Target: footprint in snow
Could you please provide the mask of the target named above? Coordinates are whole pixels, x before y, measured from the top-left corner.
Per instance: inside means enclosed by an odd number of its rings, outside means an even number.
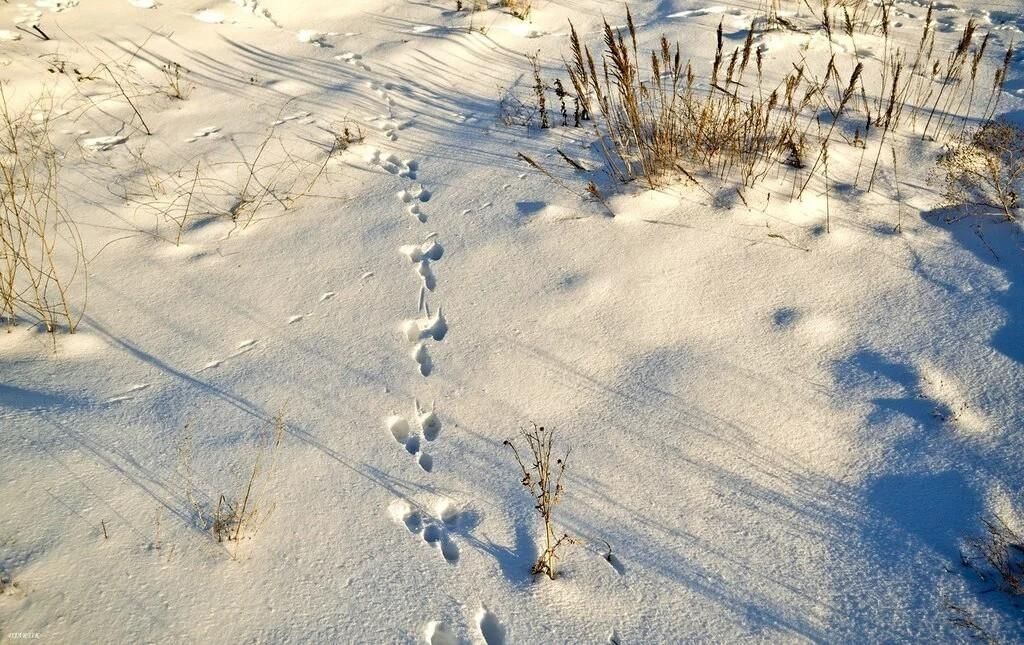
[[[282,117],[276,120],[271,123],[272,126],[278,126],[294,120],[305,119],[311,116],[311,113],[306,111],[300,111],[287,116]]]
[[[505,645],[506,631],[504,626],[494,613],[488,609],[485,605],[481,605],[480,609],[477,613],[477,623],[481,635],[487,645]]]
[[[236,351],[229,355],[227,359],[213,360],[206,364],[200,371],[204,371],[210,369],[214,369],[220,367],[227,360],[232,359],[252,351],[256,346],[258,342],[256,339],[249,339],[238,344]]]
[[[138,384],[133,386],[126,391],[107,399],[106,403],[113,403],[131,400],[134,398],[132,394],[146,389],[150,387],[150,384],[146,383],[147,384]]]
[[[209,9],[203,9],[192,15],[197,20],[209,24],[220,24],[224,22],[225,18],[221,12]]]
[[[439,621],[431,621],[426,626],[424,630],[424,635],[426,642],[430,645],[459,645],[459,640],[454,631],[446,623]]]
[[[393,153],[383,157],[381,150],[374,150],[369,159],[369,163],[377,166],[389,173],[397,176],[411,179],[415,179],[419,164],[414,160],[403,160]]]
[[[425,525],[422,535],[424,541],[429,545],[440,550],[443,557],[446,561],[453,564],[457,562],[460,556],[460,550],[458,546],[450,537],[446,528],[442,525],[435,523]]]
[[[433,468],[433,458],[422,449],[421,434],[412,430],[408,421],[403,417],[395,415],[384,420],[386,427],[390,434],[409,454],[413,456],[419,466],[426,472],[431,472]],[[417,420],[423,440],[432,441],[439,435],[441,426],[432,409],[428,412],[424,412],[423,416],[429,416],[425,421],[420,418],[420,412],[417,401]]]
[[[421,183],[415,183],[397,194],[399,198],[403,203],[411,203],[420,202],[425,203],[431,201],[432,193],[424,188]]]
[[[427,220],[427,216],[422,210],[419,204],[412,204],[408,205],[406,209],[408,214],[414,218],[420,223],[425,223]]]
[[[412,534],[418,537],[427,545],[440,551],[443,558],[450,564],[457,564],[461,554],[460,548],[452,538],[448,529],[441,519],[425,514],[419,510],[415,509],[405,500],[395,500],[390,504],[389,513],[393,520],[402,525]]]
[[[414,348],[410,354],[411,358],[417,363],[420,374],[425,377],[429,377],[433,369],[433,363],[425,343],[419,342]]]
[[[79,0],[36,0],[35,6],[42,9],[48,9],[53,12],[60,12],[75,7],[79,6]]]
[[[427,215],[423,212],[421,204],[428,202],[432,195],[428,190],[424,189],[421,184],[416,183],[398,193],[398,198],[407,205],[406,209],[407,213],[421,223],[427,222]]]
[[[362,55],[352,52],[345,52],[345,53],[335,56],[335,59],[342,61],[368,72],[372,70],[370,67],[362,61]]]
[[[219,132],[221,128],[216,126],[208,126],[197,131],[189,138],[185,140],[188,144],[202,138],[220,138]]]
[[[421,408],[419,401],[415,399],[415,410],[417,423],[420,427],[424,439],[431,442],[437,439],[442,429],[442,424],[439,417],[435,411],[435,404],[432,402],[429,410],[425,408]]]
[[[423,317],[418,319],[405,321],[402,329],[404,335],[409,342],[417,342],[423,340],[432,339],[436,341],[442,341],[448,332],[448,326],[443,314],[442,309],[439,307],[437,312],[434,316],[430,316],[429,312]]]
[[[445,251],[441,244],[432,239],[418,245],[405,245],[399,248],[399,253],[407,257],[414,266],[416,273],[421,277],[424,287],[432,292],[436,286],[436,280],[430,263],[440,261]]]
[[[105,136],[101,137],[90,138],[82,140],[82,146],[87,149],[99,151],[105,151],[109,150],[115,146],[124,143],[128,140],[128,136]]]
[[[298,42],[307,43],[317,47],[330,47],[330,45],[325,38],[329,35],[318,31],[310,29],[305,29],[298,31],[296,35]]]
[[[372,119],[378,129],[391,141],[396,141],[399,139],[397,132],[408,127],[409,123],[406,121],[399,121],[387,115],[382,115]]]

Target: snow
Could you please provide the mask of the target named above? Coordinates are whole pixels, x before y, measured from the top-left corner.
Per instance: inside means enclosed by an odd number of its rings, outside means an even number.
[[[598,169],[589,129],[506,127],[497,115],[500,88],[533,83],[525,56],[539,51],[546,73],[560,78],[569,18],[591,46],[599,45],[602,16],[624,26],[623,7],[597,0],[540,0],[525,23],[499,10],[454,12],[455,1],[61,2],[0,6],[7,24],[39,24],[52,40],[1,29],[4,92],[19,103],[47,89],[60,99],[54,137],[66,172],[66,198],[90,257],[87,308],[78,333],[51,336],[25,324],[0,335],[0,571],[16,583],[0,593],[2,637],[36,633],[43,642],[223,642],[638,643],[700,641],[933,642],[969,636],[948,621],[950,603],[965,608],[1002,642],[1024,641],[1024,610],[961,567],[959,550],[990,512],[1019,523],[1024,519],[1024,234],[1020,226],[977,215],[947,222],[929,175],[943,143],[897,136],[901,206],[886,164],[873,192],[812,188],[799,201],[750,191],[748,207],[727,191],[710,196],[686,182],[652,191],[633,184],[607,194],[613,218],[521,162],[517,152],[561,169],[557,149]],[[530,576],[543,534],[511,454],[501,443],[534,422],[555,428],[556,450],[572,449],[555,524],[575,538],[554,581]],[[750,5],[669,1],[631,3],[644,50],[666,32],[703,73],[710,64],[719,19],[739,45],[756,12]],[[1024,26],[1020,0],[993,5],[962,0],[936,9],[938,51],[953,45],[969,16],[993,30],[989,67]],[[256,464],[251,500],[257,514],[237,541],[218,542],[194,511],[242,496]],[[774,69],[829,55],[825,36],[777,31],[759,41]],[[49,53],[88,73],[102,60],[125,69],[149,136],[109,82],[43,73]],[[124,198],[152,189],[165,210],[194,180],[204,196],[181,224]],[[251,164],[263,163],[260,179],[298,197],[257,206],[239,197]],[[1024,74],[1016,59],[1000,110],[1024,121]],[[920,2],[896,2],[904,42],[916,42],[926,9]],[[192,92],[182,101],[159,92],[165,62],[179,62]],[[830,172],[851,178],[861,152],[851,146],[835,149]],[[346,126],[363,136],[328,154]],[[882,56],[878,34],[857,41]],[[279,443],[271,430],[279,414],[286,424]]]

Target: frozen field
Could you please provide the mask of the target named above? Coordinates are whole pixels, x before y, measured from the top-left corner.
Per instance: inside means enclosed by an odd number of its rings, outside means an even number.
[[[1024,39],[1024,2],[905,2],[875,3],[636,0],[630,6],[599,0],[540,0],[474,5],[473,0],[28,0],[0,5],[0,71],[4,103],[0,196],[9,240],[18,237],[8,222],[28,205],[49,214],[53,256],[29,250],[44,286],[57,306],[51,335],[28,305],[0,333],[0,642],[108,643],[432,643],[919,642],[1024,641],[1024,509],[1024,209],[950,205],[939,160],[991,116],[1024,126],[1024,57],[1006,48]],[[614,148],[648,134],[609,131],[594,98],[586,121],[564,62],[573,63],[569,21],[594,56],[597,86],[606,88],[604,18],[638,65],[645,92],[655,90],[650,54],[692,61],[692,93],[735,106],[771,104],[764,117],[784,111],[786,79],[803,70],[790,102],[806,101],[789,157],[763,155],[757,181],[736,177],[746,148],[706,163],[685,152],[654,180],[619,181]],[[572,536],[554,580],[530,572],[545,548],[544,531],[507,440],[534,424],[553,428],[556,457],[571,447],[553,527]],[[1019,593],[978,556],[994,545],[985,521],[1003,523],[1007,572],[1021,574]],[[883,127],[895,61],[903,61],[899,126]],[[0,248],[0,283],[18,249]],[[911,70],[923,38],[932,40],[927,62]]]

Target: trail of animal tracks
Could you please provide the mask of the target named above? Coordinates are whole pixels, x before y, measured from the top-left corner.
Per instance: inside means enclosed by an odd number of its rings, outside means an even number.
[[[1024,488],[1024,236],[1018,223],[942,216],[931,171],[942,144],[904,135],[892,144],[900,176],[885,166],[872,193],[842,184],[864,154],[852,143],[829,155],[837,191],[745,200],[684,182],[665,188],[619,186],[605,173],[591,126],[576,128],[553,101],[551,129],[517,126],[498,98],[531,100],[533,54],[545,75],[563,81],[569,19],[592,48],[601,45],[602,20],[625,27],[624,7],[596,0],[536,0],[526,21],[499,7],[457,12],[455,1],[302,1],[41,0],[0,6],[0,78],[12,107],[44,92],[53,100],[31,107],[61,152],[62,191],[89,257],[87,309],[77,334],[52,337],[25,323],[0,335],[0,640],[31,634],[45,642],[640,643],[694,641],[936,642],[968,636],[948,619],[955,604],[1001,641],[1024,640],[1024,610],[962,567],[959,552],[993,514],[1020,523]],[[555,428],[556,451],[572,448],[556,528],[573,536],[555,581],[530,576],[544,537],[513,457],[501,443],[533,422]],[[711,67],[718,24],[731,53],[763,10],[754,3],[667,1],[631,3],[643,53],[665,33],[702,72]],[[857,56],[878,62],[890,54],[876,32],[829,40],[814,30],[760,30],[752,44],[766,69],[788,73],[797,62]],[[1023,4],[964,2],[933,7],[937,49],[950,48],[972,17],[997,48],[1021,39]],[[893,5],[893,33],[913,51],[929,7],[900,0]],[[999,107],[1012,120],[1024,114],[1024,72],[1017,54]],[[216,537],[228,505],[245,521]],[[608,204],[581,198],[590,180],[600,183]]]

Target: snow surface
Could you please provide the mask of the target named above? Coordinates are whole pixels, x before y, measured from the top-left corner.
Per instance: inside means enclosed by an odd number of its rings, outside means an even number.
[[[1024,640],[1024,612],[960,567],[959,549],[991,511],[1019,520],[1024,498],[1024,241],[1019,227],[976,216],[946,224],[928,177],[940,144],[900,138],[902,207],[893,200],[891,172],[873,193],[831,196],[828,233],[822,191],[743,206],[684,185],[652,192],[634,186],[611,198],[612,219],[517,160],[517,151],[557,167],[557,147],[598,167],[587,130],[508,128],[496,117],[500,88],[531,83],[524,54],[534,54],[557,76],[570,17],[590,45],[599,44],[601,19],[625,25],[622,5],[598,0],[536,0],[528,23],[494,9],[470,17],[446,0],[50,1],[0,7],[2,22],[43,27],[49,42],[13,28],[0,31],[0,74],[15,100],[49,88],[59,100],[68,200],[91,257],[86,316],[77,334],[52,338],[22,325],[0,337],[0,569],[13,581],[0,596],[0,640],[30,634],[45,642],[630,643],[698,641],[931,642],[969,638],[948,621],[950,603],[967,608],[990,633],[1005,641]],[[168,174],[202,164],[230,174],[269,134],[326,168],[320,182],[287,210],[267,207],[244,229],[220,213],[194,214],[176,247],[169,223],[125,204],[122,188],[145,182],[138,157]],[[530,577],[542,533],[504,441],[532,422],[556,428],[556,445],[572,449],[558,525],[577,538],[556,581]],[[758,3],[636,2],[632,8],[646,49],[666,32],[703,71],[710,65],[717,23],[741,39]],[[115,61],[158,85],[165,62],[179,62],[191,91],[184,101],[145,91],[135,99],[153,134],[148,137],[102,84],[44,72],[48,53],[90,70],[98,60]],[[937,8],[938,50],[951,47],[968,17],[977,17],[1001,47],[1021,37],[1023,4],[964,1]],[[211,508],[223,494],[238,498],[258,458],[257,524],[240,542],[219,543],[195,521],[190,495]],[[822,38],[773,31],[760,44],[776,70],[829,51]],[[1024,71],[1017,59],[1000,108],[1013,118],[1024,115]],[[918,38],[926,6],[896,2],[904,42]],[[325,159],[339,124],[359,125],[366,140]],[[279,412],[288,424],[280,445],[268,450],[263,435]],[[855,166],[858,152],[836,152],[835,174]],[[108,110],[78,110],[86,95]]]

